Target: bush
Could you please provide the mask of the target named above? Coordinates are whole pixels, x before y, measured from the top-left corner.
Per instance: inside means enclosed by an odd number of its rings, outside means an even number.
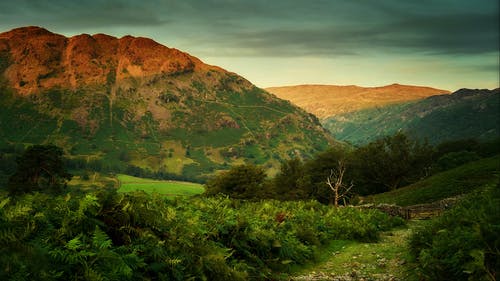
[[[458,152],[451,152],[446,154],[441,157],[434,163],[432,168],[433,172],[439,172],[449,170],[467,163],[481,159],[475,152],[465,151],[460,151]]]
[[[266,182],[266,173],[262,167],[251,164],[241,165],[235,166],[228,171],[225,171],[209,180],[206,185],[207,194],[210,195],[221,193],[228,195],[233,198],[245,199],[256,198],[266,198],[270,188],[270,187]]]
[[[410,237],[410,251],[415,260],[420,278],[424,280],[494,280],[500,271],[500,221],[500,183],[495,187],[491,187],[485,192],[478,192],[472,195],[441,217],[433,220]]]

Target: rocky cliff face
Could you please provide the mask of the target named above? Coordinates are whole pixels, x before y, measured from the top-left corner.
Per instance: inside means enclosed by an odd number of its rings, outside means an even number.
[[[166,47],[148,38],[126,36],[118,39],[114,37],[102,34],[90,35],[84,34],[67,38],[61,35],[55,34],[39,27],[25,27],[0,34],[0,54],[6,59],[13,63],[6,69],[5,75],[15,89],[22,94],[34,93],[47,88],[55,87],[74,88],[89,85],[119,82],[130,77],[145,77],[163,74],[168,75],[191,72],[204,69],[219,69],[204,64],[198,59],[176,49]]]

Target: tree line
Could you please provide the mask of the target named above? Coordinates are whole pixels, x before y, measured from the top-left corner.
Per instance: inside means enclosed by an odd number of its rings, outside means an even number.
[[[333,147],[317,155],[313,159],[307,160],[293,158],[282,163],[279,173],[272,179],[268,178],[263,167],[250,164],[240,165],[219,174],[208,181],[206,185],[206,194],[211,195],[223,193],[235,198],[246,199],[256,199],[273,198],[283,200],[315,199],[326,204],[343,204],[354,201],[359,196],[381,193],[396,189],[411,184],[438,172],[451,169],[471,161],[499,153],[499,141],[479,142],[473,139],[450,141],[433,146],[424,141],[413,140],[403,133],[396,133],[360,147],[340,146]]]

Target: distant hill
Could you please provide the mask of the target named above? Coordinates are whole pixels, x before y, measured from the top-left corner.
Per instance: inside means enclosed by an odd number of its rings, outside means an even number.
[[[309,112],[315,115],[322,120],[336,115],[348,113],[368,108],[380,107],[385,105],[417,100],[436,95],[449,93],[450,91],[426,87],[393,84],[381,87],[338,86],[330,85],[303,85],[265,88],[266,90],[282,99],[288,100]]]
[[[416,138],[429,140],[432,144],[448,140],[474,138],[486,140],[500,137],[500,89],[490,90],[483,90],[461,89],[450,95],[443,95],[433,96],[422,100],[378,107],[339,115],[323,120],[323,125],[332,132],[333,136],[341,140],[350,142],[354,144],[363,144],[381,137],[392,134],[401,130]]]
[[[327,147],[333,140],[313,115],[256,87],[238,75],[204,63],[189,54],[161,45],[150,39],[128,36],[117,38],[102,34],[90,35],[84,34],[68,38],[38,27],[26,27],[0,33],[0,151],[16,146],[43,143],[53,143],[64,148],[74,161],[94,164],[100,168],[112,171],[122,171],[129,167],[173,174],[189,179],[201,178],[218,170],[246,162],[262,164],[272,172],[282,160],[293,156],[308,157]]]

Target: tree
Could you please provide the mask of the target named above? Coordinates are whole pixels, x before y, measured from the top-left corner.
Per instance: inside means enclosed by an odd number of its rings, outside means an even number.
[[[63,160],[63,152],[61,148],[53,145],[35,145],[30,147],[16,160],[17,164],[17,171],[9,178],[8,185],[9,194],[19,194],[37,191],[59,192],[66,187],[66,183],[71,179],[72,175],[67,172]]]
[[[244,199],[253,198],[259,198],[268,197],[269,193],[268,186],[265,184],[266,174],[262,167],[251,164],[241,165],[235,166],[229,170],[223,172],[209,180],[206,185],[207,193],[209,195],[214,195],[220,193],[222,193],[234,198]]]
[[[426,143],[421,143],[411,140],[404,134],[400,132],[396,134],[373,142],[356,150],[355,155],[356,186],[362,188],[357,191],[363,194],[368,194],[379,193],[395,189],[418,180],[425,176],[429,171],[432,161],[433,150],[431,146]]]
[[[330,170],[330,174],[327,178],[326,183],[330,188],[334,194],[333,202],[335,207],[338,207],[338,204],[341,199],[345,200],[345,199],[349,193],[353,186],[352,181],[350,185],[346,185],[344,181],[344,176],[346,169],[345,160],[341,158],[338,162],[337,167]]]
[[[305,175],[302,181],[303,187],[307,192],[308,196],[317,200],[325,204],[334,204],[335,196],[330,187],[325,183],[325,179],[331,175],[332,167],[336,167],[339,161],[342,161],[344,168],[350,165],[350,152],[343,147],[333,147],[326,151],[319,154],[313,159],[309,161],[305,164]],[[350,181],[351,177],[344,169],[343,177],[343,181]]]
[[[303,185],[304,171],[304,165],[300,159],[296,158],[292,158],[292,159],[285,161],[281,164],[280,171],[274,179],[274,187],[276,191],[280,198],[278,199],[304,199],[307,195]]]

